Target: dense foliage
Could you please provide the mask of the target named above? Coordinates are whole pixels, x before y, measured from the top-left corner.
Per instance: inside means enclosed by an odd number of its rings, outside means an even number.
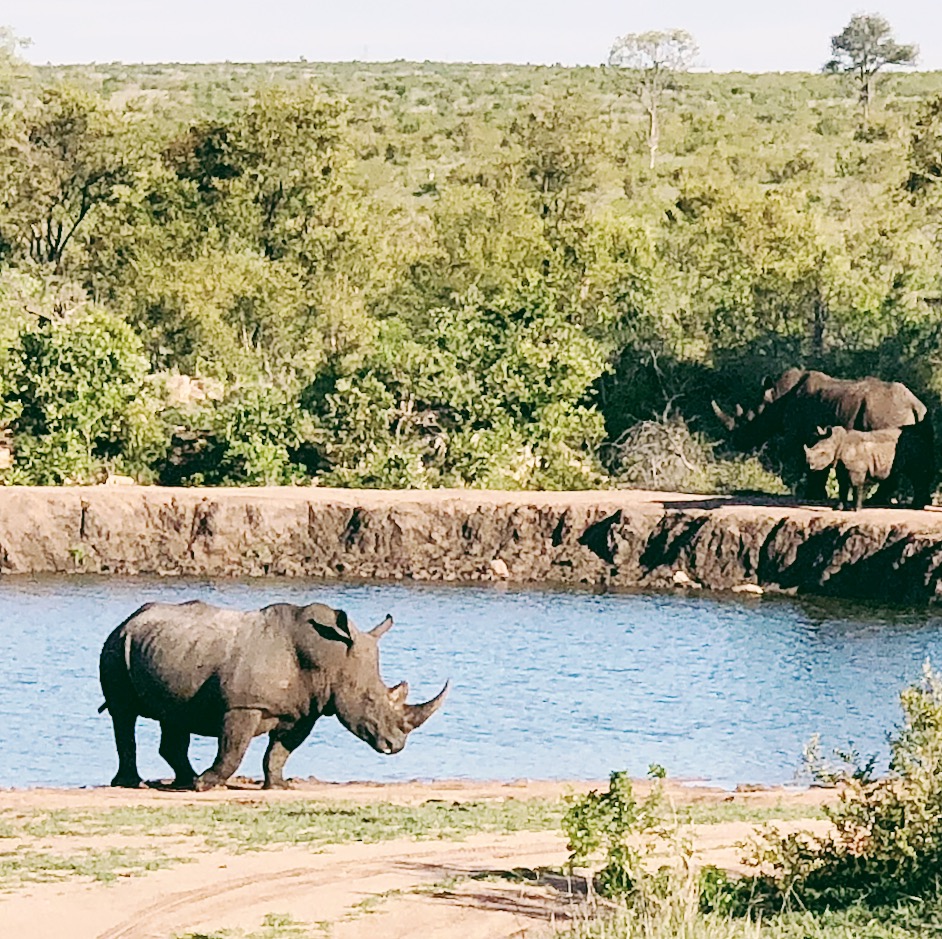
[[[861,125],[851,76],[677,74],[659,91],[657,163],[651,167],[650,122],[632,69],[410,64],[26,67],[6,49],[0,80],[0,413],[13,442],[14,464],[0,479],[41,483],[92,481],[114,472],[175,484],[303,483],[390,487],[475,486],[574,488],[626,483],[705,490],[780,487],[773,465],[730,455],[708,406],[712,395],[734,400],[764,375],[794,364],[906,380],[934,409],[942,392],[942,185],[942,75],[885,73],[868,125]]]

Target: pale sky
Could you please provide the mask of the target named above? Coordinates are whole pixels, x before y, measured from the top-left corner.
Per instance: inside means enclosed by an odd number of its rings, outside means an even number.
[[[310,61],[366,60],[385,61],[391,59],[597,65],[605,59],[612,40],[623,33],[677,27],[690,31],[700,44],[699,66],[718,71],[818,70],[829,57],[829,37],[840,31],[854,12],[879,12],[889,19],[897,41],[918,43],[921,69],[942,69],[942,0],[884,0],[882,8],[839,0],[712,0],[650,0],[646,3],[603,0],[277,0],[0,0],[0,23],[33,40],[25,58],[35,63],[295,60],[303,56]]]

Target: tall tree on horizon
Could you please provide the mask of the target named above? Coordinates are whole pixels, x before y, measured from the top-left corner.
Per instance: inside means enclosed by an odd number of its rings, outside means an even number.
[[[824,71],[830,73],[848,73],[854,75],[858,85],[863,127],[869,126],[870,111],[874,98],[877,72],[887,65],[914,66],[918,55],[918,46],[911,44],[900,44],[893,39],[890,24],[885,18],[877,14],[855,14],[841,32],[831,38],[832,59],[825,64]]]
[[[664,92],[675,83],[677,73],[687,71],[693,63],[699,51],[696,41],[690,33],[681,29],[670,29],[628,34],[615,39],[609,54],[608,65],[630,69],[635,75],[635,91],[648,117],[648,145],[651,169],[655,166],[660,137],[659,108]]]

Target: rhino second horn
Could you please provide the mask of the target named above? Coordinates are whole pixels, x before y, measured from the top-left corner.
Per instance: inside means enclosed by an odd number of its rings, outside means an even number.
[[[394,705],[404,706],[408,696],[409,686],[407,682],[403,681],[398,684],[389,690],[390,697]]]
[[[450,682],[446,681],[445,685],[436,697],[422,704],[416,705],[405,704],[404,709],[404,727],[407,733],[419,727],[440,708],[449,690]]]
[[[725,413],[716,402],[715,400],[711,401],[712,408],[716,416],[721,423],[728,431],[732,431],[735,426],[735,422],[734,418]]]

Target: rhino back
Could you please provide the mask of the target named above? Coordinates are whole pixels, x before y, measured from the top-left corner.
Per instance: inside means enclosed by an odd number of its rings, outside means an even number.
[[[906,426],[922,420],[926,413],[926,406],[901,382],[889,382],[873,377],[856,380],[837,379],[820,372],[808,372],[789,395],[793,402],[790,420],[795,420],[803,429],[810,426],[840,426],[849,430],[872,431]]]
[[[122,627],[129,678],[139,699],[143,715],[160,719],[179,719],[194,726],[195,732],[212,732],[195,726],[215,723],[225,711],[234,708],[257,708],[272,714],[298,716],[304,708],[303,682],[291,637],[278,622],[269,622],[260,611],[246,612],[223,609],[199,602],[177,605],[156,603],[128,620]]]
[[[862,380],[859,384],[864,386],[864,406],[855,425],[857,429],[874,431],[902,427],[917,423],[925,417],[927,410],[925,406],[906,385],[899,382],[887,382],[873,378]]]
[[[838,457],[845,467],[855,485],[862,485],[867,478],[883,481],[889,477],[893,469],[900,432],[899,428],[887,428],[874,431],[847,431],[838,452]]]

